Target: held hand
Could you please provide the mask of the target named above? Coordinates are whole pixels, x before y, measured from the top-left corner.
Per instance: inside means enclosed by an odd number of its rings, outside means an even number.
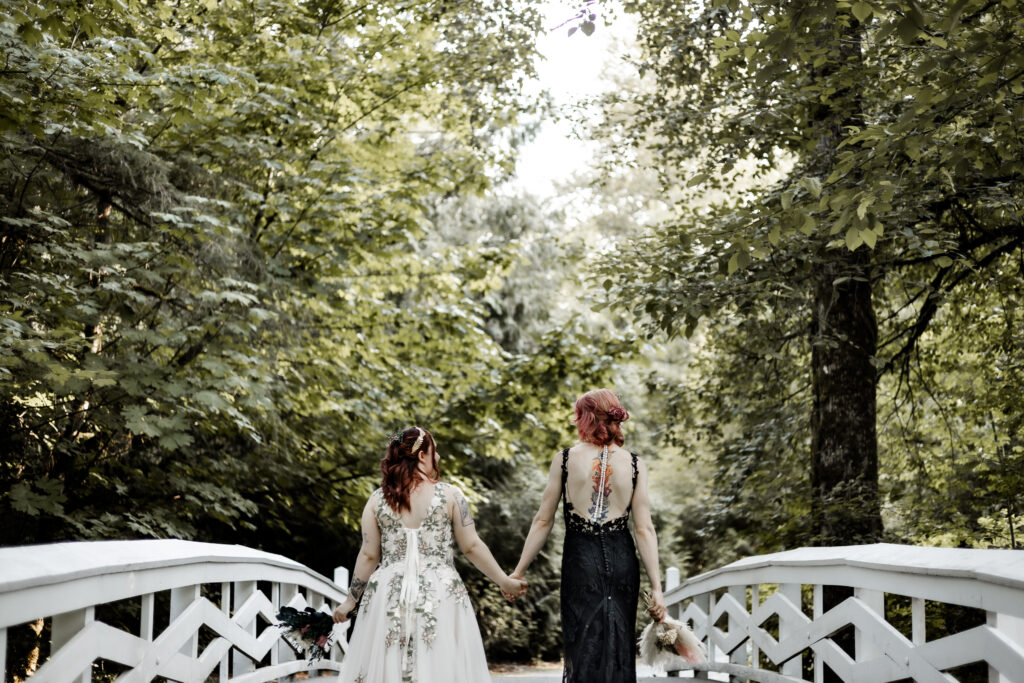
[[[526,594],[528,586],[528,582],[526,581],[524,573],[519,571],[517,568],[509,577],[520,582],[521,586],[520,590],[516,597],[520,597]]]
[[[500,582],[499,586],[503,596],[511,602],[515,602],[516,598],[525,594],[528,586],[527,582],[521,578],[506,575]]]
[[[662,591],[658,590],[653,592],[652,590],[650,606],[648,609],[650,616],[659,623],[663,621],[667,615],[667,609]]]
[[[333,613],[333,619],[335,623],[344,623],[348,621],[350,617],[349,615],[356,607],[355,602],[348,598],[335,609]]]

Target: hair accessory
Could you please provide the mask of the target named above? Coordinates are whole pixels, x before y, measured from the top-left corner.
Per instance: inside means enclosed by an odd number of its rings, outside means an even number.
[[[416,428],[419,434],[418,437],[410,451],[411,454],[415,454],[419,449],[423,441],[424,437],[424,432],[421,428],[417,427]]]
[[[397,442],[401,440],[402,430],[396,430],[389,435],[387,439],[387,443],[390,447],[390,445]]]

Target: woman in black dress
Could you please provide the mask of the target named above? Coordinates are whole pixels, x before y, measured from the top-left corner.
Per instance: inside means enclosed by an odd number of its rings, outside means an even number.
[[[664,619],[665,607],[658,567],[657,540],[650,513],[645,464],[625,449],[620,424],[629,417],[612,391],[603,389],[585,393],[575,403],[575,419],[581,442],[557,454],[552,461],[548,483],[524,545],[521,559],[512,577],[521,579],[547,539],[559,499],[564,499],[563,511],[566,528],[562,565],[561,604],[564,651],[563,683],[635,683],[635,619],[639,587],[638,548],[652,586],[653,602],[650,612],[653,619]],[[632,511],[634,519],[636,547],[627,524]]]

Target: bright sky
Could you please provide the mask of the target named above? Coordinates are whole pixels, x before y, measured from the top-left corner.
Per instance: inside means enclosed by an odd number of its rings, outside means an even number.
[[[570,26],[577,26],[578,21],[555,30],[549,30],[575,15],[585,2],[574,3],[569,0],[550,0],[542,5],[545,18],[545,30],[538,40],[539,50],[545,58],[538,65],[538,89],[548,88],[558,105],[569,105],[582,99],[596,95],[611,87],[611,81],[605,77],[607,65],[614,61],[614,37],[629,37],[635,30],[634,22],[620,11],[610,24],[604,24],[602,7],[612,6],[612,1],[599,2],[590,8],[597,15],[596,30],[590,37],[577,30],[571,37],[566,34]],[[597,146],[586,140],[585,130],[581,139],[574,136],[572,123],[564,120],[552,121],[544,121],[535,139],[521,150],[515,184],[532,193],[544,197],[554,195],[553,183],[567,179],[590,164]]]

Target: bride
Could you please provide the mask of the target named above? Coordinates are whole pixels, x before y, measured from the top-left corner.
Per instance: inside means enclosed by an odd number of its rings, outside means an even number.
[[[455,542],[476,568],[494,581],[509,600],[526,592],[526,582],[507,576],[477,533],[466,498],[458,488],[440,481],[439,456],[431,433],[419,427],[409,427],[389,443],[387,455],[381,463],[382,485],[367,500],[362,516],[362,541],[347,600],[334,611],[335,622],[345,622],[359,603],[359,617],[342,666],[339,683],[478,683],[490,680],[482,640],[467,591],[453,564],[453,546]]]

